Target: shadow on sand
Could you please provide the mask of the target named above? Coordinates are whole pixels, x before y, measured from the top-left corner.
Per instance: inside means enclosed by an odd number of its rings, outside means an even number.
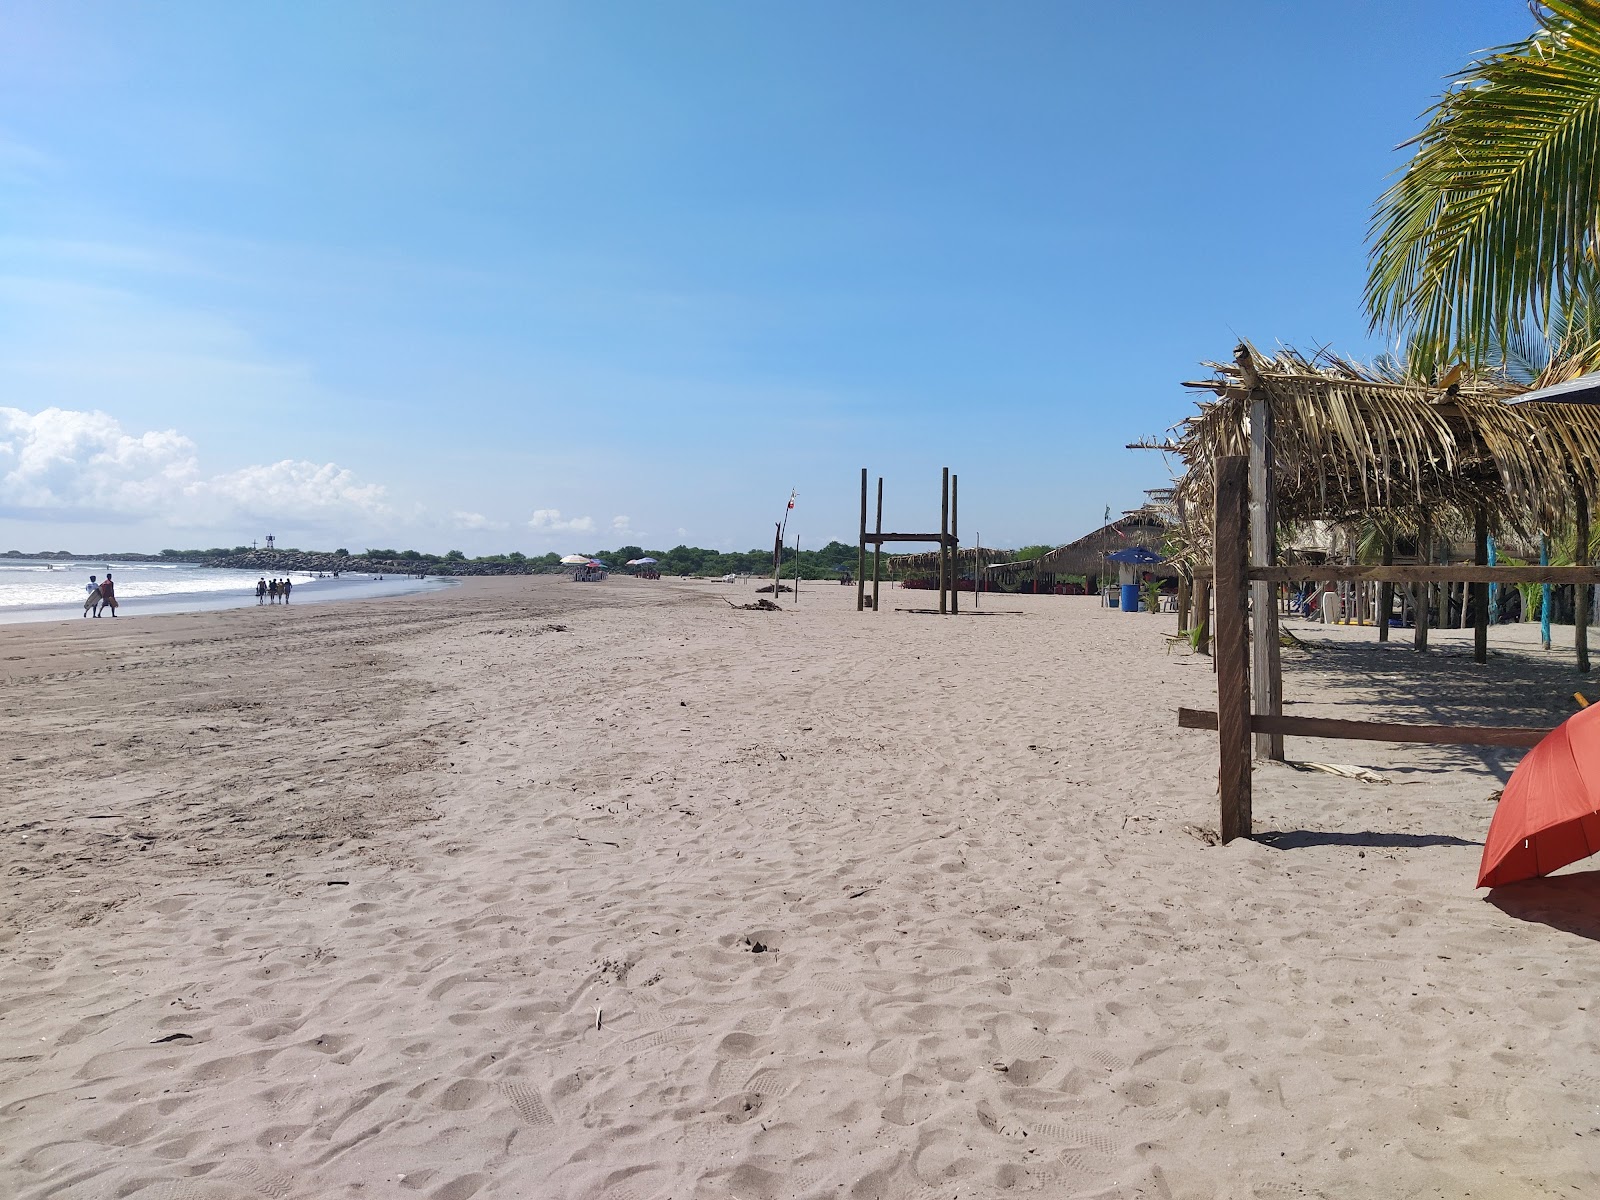
[[[1294,830],[1290,831],[1269,831],[1253,835],[1253,840],[1275,849],[1289,850],[1320,846],[1340,846],[1364,848],[1417,848],[1439,846],[1475,846],[1483,843],[1446,835],[1388,833],[1372,831],[1346,832],[1332,832]]]
[[[1536,923],[1592,940],[1600,941],[1600,869],[1514,883],[1492,889],[1485,899],[1508,915],[1520,920]]]

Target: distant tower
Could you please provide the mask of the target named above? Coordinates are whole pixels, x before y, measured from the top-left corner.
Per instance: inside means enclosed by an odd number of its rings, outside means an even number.
[[[275,547],[275,535],[269,534],[265,536],[266,548],[271,552]]]

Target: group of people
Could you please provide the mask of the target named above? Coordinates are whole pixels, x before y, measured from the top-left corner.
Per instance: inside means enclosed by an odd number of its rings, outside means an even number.
[[[108,572],[103,581],[99,581],[96,576],[91,575],[89,581],[85,586],[86,594],[83,612],[84,617],[92,615],[97,618],[103,616],[103,610],[109,608],[113,617],[117,616],[116,611],[118,606],[112,575]]]
[[[280,600],[285,604],[289,603],[292,586],[291,580],[287,578],[268,581],[263,577],[258,580],[255,592],[259,604],[270,602],[276,605]]]

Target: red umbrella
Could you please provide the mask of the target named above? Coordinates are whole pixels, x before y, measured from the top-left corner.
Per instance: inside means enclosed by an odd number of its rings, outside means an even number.
[[[1491,887],[1548,874],[1600,850],[1600,704],[1582,710],[1557,727],[1526,755],[1514,772],[1497,807],[1485,843],[1477,887]]]

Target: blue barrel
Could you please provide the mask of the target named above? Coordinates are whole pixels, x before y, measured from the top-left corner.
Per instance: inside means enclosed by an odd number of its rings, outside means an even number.
[[[1128,612],[1137,612],[1139,607],[1139,588],[1137,584],[1122,584],[1121,589],[1121,610]]]

